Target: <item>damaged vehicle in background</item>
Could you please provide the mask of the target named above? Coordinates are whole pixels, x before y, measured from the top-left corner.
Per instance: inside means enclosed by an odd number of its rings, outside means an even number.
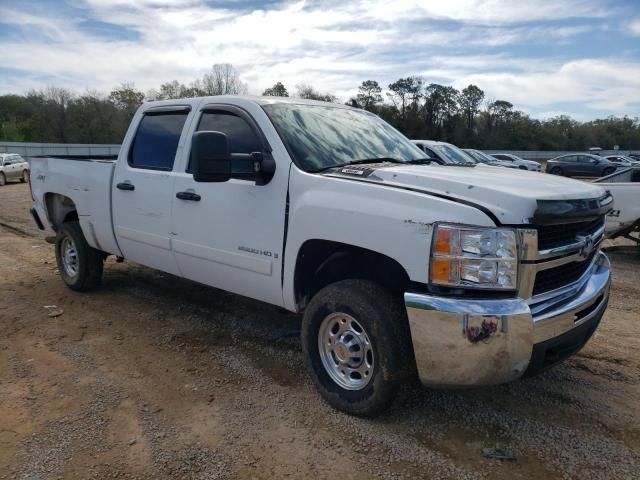
[[[311,379],[327,403],[353,415],[372,415],[384,411],[404,384],[417,377],[428,386],[466,386],[498,384],[543,371],[580,350],[597,328],[609,299],[610,263],[599,247],[604,235],[604,218],[613,206],[611,196],[594,184],[540,175],[539,182],[512,170],[483,167],[442,143],[443,157],[454,160],[441,165],[375,114],[345,106],[296,99],[223,96],[145,102],[134,116],[117,158],[112,161],[47,157],[33,159],[31,173],[34,221],[42,228],[56,233],[55,252],[61,278],[72,290],[85,291],[100,286],[105,258],[112,255],[302,314],[301,336],[303,353]]]
[[[619,170],[608,176],[594,180],[593,182],[601,186],[613,195],[615,202],[615,208],[606,216],[606,236],[613,239],[623,237],[635,242],[637,246],[640,246],[640,165],[629,168]]]

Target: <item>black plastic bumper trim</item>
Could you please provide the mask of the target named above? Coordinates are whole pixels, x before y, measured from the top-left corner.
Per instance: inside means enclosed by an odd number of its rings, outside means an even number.
[[[606,309],[607,303],[603,305],[598,305],[601,309],[600,313],[584,323],[561,335],[539,343],[534,345],[530,362],[524,376],[533,376],[554,366],[562,362],[582,349],[590,339],[597,328]]]

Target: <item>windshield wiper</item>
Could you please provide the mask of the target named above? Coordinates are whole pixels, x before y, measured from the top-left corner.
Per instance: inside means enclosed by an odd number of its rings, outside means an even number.
[[[431,158],[426,157],[425,158],[421,158],[410,160],[403,163],[412,164],[430,164],[435,160]]]
[[[342,164],[338,164],[329,166],[314,170],[315,173],[324,171],[336,168],[341,168],[348,167],[352,165],[365,164],[386,163],[394,163],[401,164],[406,162],[395,158],[389,157],[378,157],[380,158],[361,159],[348,162]]]

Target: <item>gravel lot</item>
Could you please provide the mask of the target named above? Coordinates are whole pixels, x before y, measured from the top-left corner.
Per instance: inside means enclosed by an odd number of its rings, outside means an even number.
[[[0,426],[0,479],[114,478],[251,479],[310,478],[366,479],[371,478],[640,478],[640,336],[640,256],[612,254],[615,273],[610,307],[599,330],[584,350],[564,364],[543,375],[498,387],[455,391],[421,390],[407,392],[388,414],[376,419],[357,419],[332,410],[316,394],[304,370],[298,337],[299,317],[253,301],[134,265],[108,260],[102,290],[82,295],[66,289],[57,274],[52,247],[44,242],[28,215],[29,195],[26,185],[13,184],[0,188]],[[483,448],[512,448],[516,460],[506,461],[484,458]]]

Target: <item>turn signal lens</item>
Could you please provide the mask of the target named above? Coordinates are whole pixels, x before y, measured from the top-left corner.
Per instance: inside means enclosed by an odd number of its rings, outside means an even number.
[[[436,283],[447,283],[451,282],[452,265],[450,260],[446,258],[434,257],[431,262],[431,280]]]
[[[451,233],[452,233],[451,229],[437,229],[435,233],[434,242],[434,253],[440,255],[451,255]]]

